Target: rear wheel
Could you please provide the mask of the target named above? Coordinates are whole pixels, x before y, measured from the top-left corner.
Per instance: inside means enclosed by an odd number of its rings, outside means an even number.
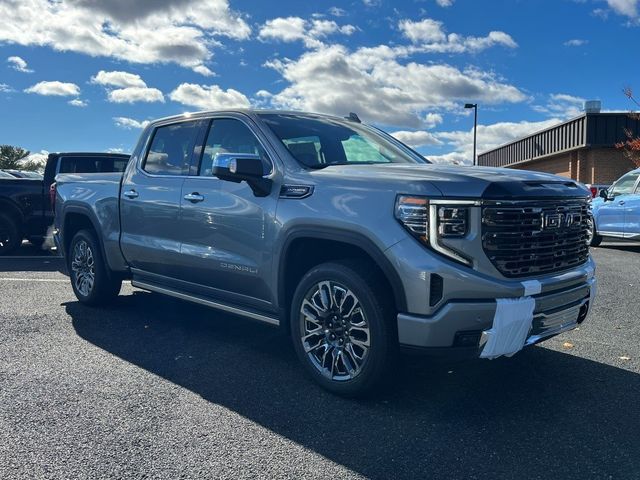
[[[122,280],[110,272],[103,259],[99,244],[94,233],[88,230],[81,230],[73,237],[69,250],[68,263],[72,287],[77,298],[80,302],[89,305],[97,305],[105,303],[118,295],[121,288]]]
[[[0,212],[0,255],[8,254],[18,248],[21,243],[22,238],[21,237],[19,228],[15,220],[10,216]]]
[[[392,312],[384,300],[390,294],[381,289],[374,280],[378,276],[366,266],[355,262],[324,263],[313,268],[304,276],[295,292],[292,305],[290,326],[295,349],[306,370],[316,382],[328,390],[344,396],[356,396],[366,393],[383,381],[394,357]]]

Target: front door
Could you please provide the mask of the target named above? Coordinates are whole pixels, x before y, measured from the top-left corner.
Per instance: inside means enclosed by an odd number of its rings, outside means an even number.
[[[197,136],[204,124],[200,121],[190,121],[156,127],[154,131],[147,151],[142,153],[136,165],[128,169],[123,180],[121,191],[121,246],[123,254],[130,265],[135,269],[148,273],[169,277],[176,276],[175,267],[179,259],[181,238],[177,227],[180,215],[180,207],[183,184],[187,175]]]
[[[275,209],[279,190],[274,188],[268,197],[256,197],[246,182],[237,183],[221,180],[212,175],[212,165],[217,153],[247,153],[260,155],[263,160],[265,175],[271,171],[271,163],[261,142],[245,122],[237,118],[214,118],[209,128],[196,177],[188,177],[182,186],[180,231],[182,235],[180,278],[194,284],[202,291],[232,302],[267,307],[271,302],[268,285],[271,271],[271,246],[273,237]]]
[[[609,199],[603,202],[598,211],[597,218],[597,229],[600,234],[623,237],[625,229],[625,213],[627,208],[626,204],[633,195],[636,182],[640,176],[640,172],[630,172],[619,179],[608,191]]]
[[[633,194],[630,194],[625,202],[625,226],[624,233],[626,238],[640,239],[640,180]]]

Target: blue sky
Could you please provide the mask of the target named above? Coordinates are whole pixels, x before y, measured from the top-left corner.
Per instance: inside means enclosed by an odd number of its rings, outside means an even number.
[[[461,107],[467,102],[479,103],[478,151],[482,151],[580,113],[584,99],[601,99],[604,110],[626,110],[632,107],[621,91],[626,85],[640,90],[637,45],[640,41],[640,0],[367,0],[302,2],[289,0],[275,2],[206,0],[0,0],[0,17],[5,21],[0,36],[0,142],[39,151],[106,150],[131,151],[144,121],[181,112],[249,106],[300,109],[344,115],[354,110],[366,121],[382,127],[437,161],[471,163],[472,117]]]

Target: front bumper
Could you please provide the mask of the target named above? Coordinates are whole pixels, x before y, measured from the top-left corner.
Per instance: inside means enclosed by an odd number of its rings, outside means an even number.
[[[584,264],[570,270],[534,279],[500,279],[439,259],[434,259],[429,255],[409,255],[406,250],[403,255],[394,255],[397,267],[402,273],[410,313],[401,313],[397,316],[399,344],[406,350],[455,356],[457,351],[466,357],[479,356],[486,340],[485,332],[492,328],[497,306],[496,298],[513,298],[532,297],[535,301],[532,321],[525,345],[534,344],[574,328],[585,320],[594,300],[592,296],[596,290],[595,265],[591,258]],[[443,283],[442,300],[430,306],[430,283],[433,273],[437,273]],[[392,246],[395,254],[407,248],[414,250],[411,244]],[[421,257],[422,261],[415,261]]]

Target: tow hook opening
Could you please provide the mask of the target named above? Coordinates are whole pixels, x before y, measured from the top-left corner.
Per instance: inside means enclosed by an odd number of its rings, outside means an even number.
[[[580,324],[584,321],[587,316],[589,309],[589,301],[588,301],[580,308],[577,323]]]

